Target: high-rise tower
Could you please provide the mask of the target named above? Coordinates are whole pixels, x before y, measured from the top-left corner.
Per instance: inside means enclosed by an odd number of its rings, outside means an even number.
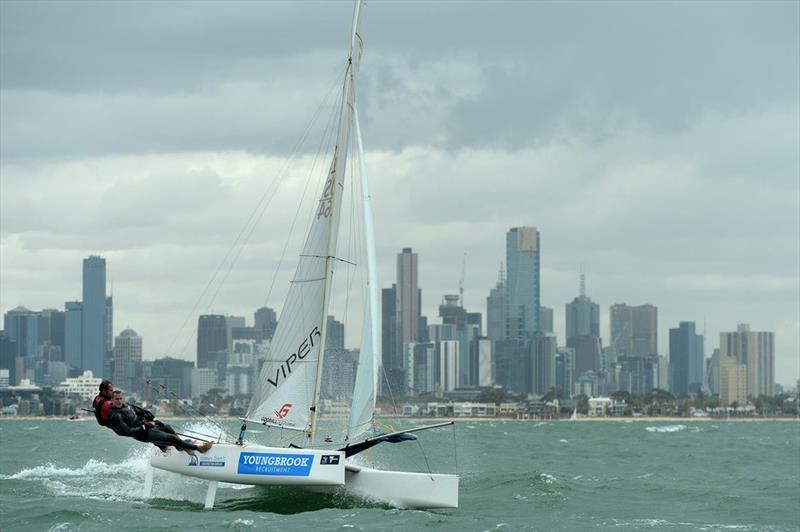
[[[496,287],[491,290],[486,300],[487,324],[487,336],[493,342],[501,341],[506,339],[506,290],[505,273],[501,262],[500,270]]]
[[[105,362],[108,357],[106,336],[107,326],[106,273],[106,262],[104,258],[97,256],[91,256],[83,260],[83,289],[82,312],[82,369],[91,370],[95,376],[105,376]]]
[[[540,235],[536,227],[516,227],[509,230],[506,236],[506,253],[507,275],[506,291],[507,317],[506,338],[512,340],[518,340],[528,338],[539,329],[540,289]]]
[[[672,393],[676,395],[694,394],[701,390],[704,380],[704,336],[696,334],[696,326],[694,322],[680,322],[679,327],[669,329],[669,360],[672,379],[671,388]]]
[[[418,282],[418,255],[409,248],[403,248],[402,252],[397,255],[396,315],[397,328],[396,353],[402,353],[404,344],[418,341],[418,329],[421,306]]]
[[[574,298],[572,302],[566,305],[566,340],[578,336],[588,336],[599,337],[599,305],[593,302],[590,297],[586,296],[585,274],[582,272],[580,276],[580,293],[578,297]]]
[[[113,381],[116,388],[126,390],[129,394],[139,389],[139,380],[141,376],[142,348],[142,338],[133,329],[124,329],[115,339],[113,352],[114,354],[114,374]]]
[[[636,306],[631,306],[621,303],[610,306],[610,344],[616,356],[646,356],[658,353],[657,342],[658,309],[653,305],[647,304]]]
[[[750,330],[750,324],[738,324],[736,332],[720,332],[720,349],[722,357],[732,356],[736,358],[738,363],[746,366],[747,380],[747,396],[774,395],[774,332],[755,332]]]
[[[210,368],[216,370],[218,374],[218,381],[224,380],[225,370],[227,363],[228,352],[227,345],[227,330],[226,317],[223,315],[201,315],[198,320],[197,343],[197,368]]]

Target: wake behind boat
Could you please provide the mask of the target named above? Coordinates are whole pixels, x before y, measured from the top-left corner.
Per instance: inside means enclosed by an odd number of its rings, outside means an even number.
[[[453,423],[444,423],[382,434],[376,430],[374,417],[380,350],[376,263],[372,216],[363,148],[356,103],[356,81],[364,44],[360,32],[365,1],[356,1],[350,49],[343,83],[337,136],[330,166],[270,348],[270,354],[263,366],[239,435],[235,442],[216,443],[210,451],[191,456],[171,448],[151,450],[150,465],[154,468],[208,480],[209,484],[205,505],[206,509],[213,508],[218,482],[258,485],[300,486],[315,490],[344,489],[351,494],[406,508],[458,507],[458,475],[379,470],[359,465],[348,459],[381,443],[397,443],[417,439],[412,433]],[[334,266],[344,263],[356,265],[337,254],[337,244],[348,159],[351,149],[356,154],[360,188],[358,217],[363,224],[361,247],[365,250],[366,278],[362,336],[350,416],[340,444],[324,450],[318,445],[320,392],[328,312],[333,288]],[[256,423],[282,431],[296,431],[303,440],[288,447],[261,445],[246,441],[247,423]],[[144,494],[149,497],[152,488],[153,470],[148,469]],[[325,438],[326,444],[334,442],[331,438]]]

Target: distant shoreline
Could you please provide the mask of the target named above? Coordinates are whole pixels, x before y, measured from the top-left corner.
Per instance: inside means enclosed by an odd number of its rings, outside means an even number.
[[[581,416],[574,422],[627,422],[631,421],[640,422],[668,422],[673,423],[696,422],[723,422],[732,421],[741,422],[780,421],[784,422],[799,421],[796,417],[739,417],[723,418],[701,417],[650,417],[646,416],[632,417],[599,417]],[[570,422],[570,418],[542,419],[524,419],[502,418],[472,417],[442,417],[424,418],[402,417],[380,417],[379,420],[415,420],[423,422],[451,421],[474,422],[481,422],[512,421],[541,423],[542,422]]]
[[[574,422],[667,422],[671,423],[702,422],[760,422],[765,421],[796,422],[800,421],[797,417],[737,417],[723,418],[701,417],[650,417],[646,416],[630,417],[599,417],[581,416]],[[415,422],[433,423],[440,422],[491,422],[504,421],[541,423],[542,422],[569,422],[570,418],[542,419],[520,419],[496,417],[430,417],[426,418],[397,416],[384,416],[376,418],[380,421],[388,422],[401,420]],[[73,420],[60,416],[2,416],[0,421],[69,421],[73,422],[94,421],[93,417],[86,417]],[[160,419],[167,421],[184,421],[203,420],[199,417],[175,416],[166,416]],[[239,417],[218,416],[220,417],[208,417],[213,420],[228,421],[240,421]],[[254,427],[260,424],[252,423]]]

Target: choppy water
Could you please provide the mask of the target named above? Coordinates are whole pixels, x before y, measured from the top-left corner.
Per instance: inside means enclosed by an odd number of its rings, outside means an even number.
[[[688,422],[683,424],[644,422],[459,422],[454,436],[449,428],[421,434],[422,449],[414,442],[386,446],[373,460],[386,467],[426,470],[424,453],[434,471],[461,474],[460,509],[443,511],[407,511],[378,506],[342,496],[320,495],[292,489],[220,485],[214,512],[202,512],[206,483],[160,471],[156,472],[153,499],[143,500],[141,493],[147,463],[145,444],[117,437],[92,422],[38,421],[0,421],[0,526],[2,530],[102,531],[183,529],[188,530],[542,530],[769,531],[800,530],[800,422]]]

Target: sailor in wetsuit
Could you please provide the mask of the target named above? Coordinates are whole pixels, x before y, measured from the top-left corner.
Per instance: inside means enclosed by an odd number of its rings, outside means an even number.
[[[201,445],[196,445],[189,441],[179,438],[170,427],[159,422],[154,422],[152,414],[148,410],[138,409],[124,403],[124,394],[119,390],[114,390],[113,395],[113,403],[110,410],[108,425],[115,433],[121,436],[132,437],[138,441],[152,443],[163,450],[167,446],[173,446],[190,454],[194,451],[207,452],[212,446],[213,442],[206,442]]]
[[[113,384],[108,380],[103,380],[99,386],[99,394],[94,399],[92,405],[93,411],[97,421],[102,426],[107,426],[112,402],[112,395],[114,391]]]

